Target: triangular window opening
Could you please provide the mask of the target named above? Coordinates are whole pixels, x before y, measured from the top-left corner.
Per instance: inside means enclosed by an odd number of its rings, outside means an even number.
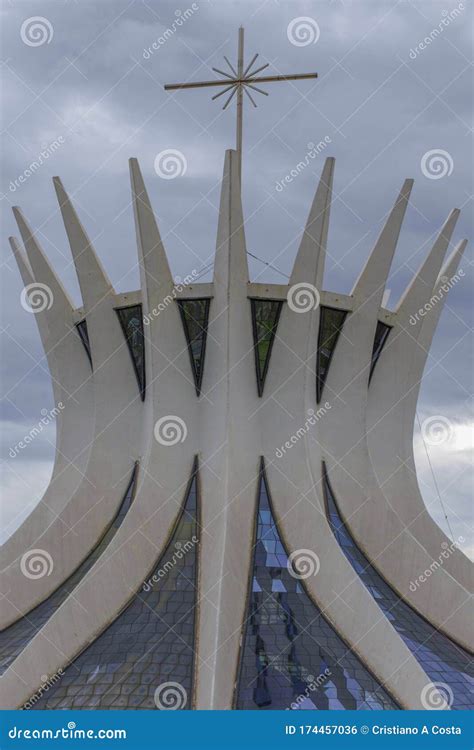
[[[177,300],[186,338],[195,385],[196,395],[200,396],[203,375],[210,303],[210,298],[202,298],[198,299]]]
[[[375,368],[391,329],[392,327],[378,320],[374,340],[369,378],[369,385]]]
[[[145,364],[145,351],[142,306],[143,305],[139,304],[115,309],[129,349],[142,401],[145,400],[146,385]]]
[[[235,707],[240,710],[320,710],[397,709],[396,705],[382,686],[341,638],[310,597],[305,587],[308,568],[299,574],[297,560],[303,563],[298,551],[290,556],[283,542],[275,516],[268,483],[262,458],[261,463],[253,554],[247,609],[244,617],[240,663],[235,696]],[[305,559],[313,575],[317,571],[318,559],[316,554],[304,549]]]
[[[320,311],[320,318],[318,340],[316,378],[316,390],[317,404],[321,399],[323,390],[329,369],[330,364],[340,333],[347,315],[347,311],[329,307],[321,306]]]
[[[84,320],[79,321],[75,326],[82,343],[86,352],[91,368],[93,368],[91,352],[90,343],[88,332],[87,323],[86,319],[82,319]]]
[[[260,397],[263,395],[264,385],[269,366],[270,358],[281,311],[283,302],[278,300],[273,300],[251,299],[252,324],[253,329],[255,360],[258,392]]]

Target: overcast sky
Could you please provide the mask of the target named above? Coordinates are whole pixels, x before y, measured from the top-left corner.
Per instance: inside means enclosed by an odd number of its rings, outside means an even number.
[[[70,193],[117,291],[138,289],[138,272],[127,163],[129,156],[138,156],[158,218],[174,275],[182,276],[205,267],[213,257],[224,149],[234,146],[235,105],[222,112],[223,97],[212,102],[213,89],[165,93],[165,82],[214,79],[213,66],[226,69],[223,55],[235,62],[238,26],[244,25],[247,62],[256,51],[274,73],[318,71],[319,80],[267,85],[268,97],[256,94],[258,110],[245,101],[243,194],[248,250],[274,267],[250,258],[251,278],[283,283],[290,273],[299,238],[325,157],[336,156],[335,197],[331,218],[325,288],[349,293],[405,177],[415,177],[415,186],[389,280],[391,308],[429,248],[428,242],[453,207],[463,208],[454,239],[471,238],[472,186],[471,7],[469,1],[320,0],[316,2],[265,0],[131,1],[3,1],[2,6],[2,339],[2,381],[3,537],[11,533],[46,488],[52,467],[55,435],[54,424],[12,460],[8,452],[41,418],[41,410],[53,408],[52,392],[35,321],[20,305],[21,279],[8,247],[7,236],[18,234],[10,208],[19,204],[40,236],[44,248],[78,306],[81,297],[50,179],[59,173]],[[432,347],[429,372],[424,378],[419,405],[420,420],[441,414],[454,426],[450,441],[428,447],[434,478],[421,439],[414,435],[421,491],[433,517],[448,531],[436,487],[437,483],[455,538],[465,537],[464,550],[474,552],[469,529],[472,449],[472,347],[468,332],[472,322],[472,255],[468,245],[463,278],[451,291]],[[171,148],[182,153],[186,171],[174,179],[162,179],[155,169],[156,155]],[[308,154],[308,144],[325,141],[325,150],[281,190],[275,186]],[[55,140],[61,145],[31,177],[25,170]],[[422,166],[425,153],[442,150],[441,172],[434,171]],[[39,30],[32,28],[30,18],[40,15]]]

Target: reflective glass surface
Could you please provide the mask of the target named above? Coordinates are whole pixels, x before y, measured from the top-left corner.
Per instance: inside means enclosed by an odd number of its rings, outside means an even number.
[[[273,344],[283,302],[271,300],[251,299],[251,304],[254,344],[255,360],[257,379],[257,384],[259,395],[262,396]]]
[[[66,669],[64,675],[34,704],[33,709],[155,709],[176,697],[182,709],[189,709],[191,705],[194,652],[194,635],[197,577],[197,498],[196,477],[194,473],[187,490],[184,508],[170,542],[150,576],[116,620]]]
[[[86,318],[76,324],[76,329],[84,347],[92,369],[92,360],[91,351]]]
[[[317,356],[316,379],[316,390],[317,404],[321,399],[324,386],[335,347],[348,311],[322,306],[320,308],[320,315]]]
[[[323,468],[324,487],[329,521],[334,534],[347,558],[362,581],[422,667],[432,682],[441,683],[448,686],[452,692],[452,709],[474,708],[472,696],[474,672],[472,658],[469,654],[437,630],[403,601],[372,566],[350,535],[340,515],[325,469]],[[449,691],[442,691],[446,701],[451,702]]]
[[[374,340],[369,378],[369,384],[372,377],[374,369],[390,332],[391,327],[379,321],[378,320]]]
[[[142,401],[145,400],[146,381],[145,372],[145,352],[142,304],[115,309],[118,316],[128,346],[139,388]]]
[[[293,571],[279,533],[270,503],[266,479],[262,465],[259,495],[258,516],[251,588],[246,618],[236,699],[236,709],[273,710],[290,708],[295,710],[358,709],[396,709],[397,705],[341,639],[310,598]]]
[[[207,334],[210,301],[209,297],[200,299],[179,300],[178,304],[187,342],[196,390],[197,395],[200,395],[203,374]]]
[[[119,509],[112,523],[98,544],[71,576],[50,596],[25,616],[11,625],[0,634],[0,675],[4,672],[26,645],[43,626],[66,599],[88,571],[99,558],[115,535],[124,520],[134,496],[135,487],[138,470],[138,463],[133,470],[131,478],[126,492]]]

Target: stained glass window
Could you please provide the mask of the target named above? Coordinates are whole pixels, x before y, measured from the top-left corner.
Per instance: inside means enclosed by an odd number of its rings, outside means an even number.
[[[186,338],[195,385],[197,395],[200,395],[204,366],[207,333],[210,303],[210,298],[202,298],[198,299],[178,300],[178,304]]]
[[[463,709],[474,708],[473,698],[474,672],[471,656],[464,650],[435,628],[403,601],[374,568],[351,536],[340,514],[327,474],[323,464],[323,480],[328,518],[331,528],[345,555],[392,625],[399,634],[432,682],[446,684],[452,693],[452,709]],[[451,698],[444,690],[442,694],[447,702],[451,703]]]
[[[277,328],[283,302],[281,301],[258,299],[251,299],[252,322],[253,328],[254,346],[258,393],[262,396],[273,344]]]
[[[128,346],[139,388],[142,401],[145,400],[146,383],[145,368],[145,350],[142,305],[140,304],[115,309],[118,316]]]
[[[92,369],[92,360],[90,344],[86,319],[84,319],[77,323],[75,327],[81,340],[84,347]]]
[[[31,708],[35,709],[130,709],[139,710],[173,706],[190,710],[192,704],[197,576],[198,543],[197,468],[196,463],[186,492],[182,511],[171,540],[150,575],[128,605],[108,628],[69,665],[61,679],[47,690]]]
[[[338,635],[306,592],[303,581],[295,576],[278,530],[271,504],[264,468],[262,461],[260,481],[257,525],[250,596],[244,627],[236,701],[236,709],[263,710],[301,709],[306,710],[347,709],[396,709],[397,705]]]
[[[384,346],[391,329],[391,327],[384,323],[378,321],[375,334],[372,354],[370,371],[369,378],[369,384],[372,377],[374,369]]]
[[[113,538],[120,527],[128,511],[134,496],[138,469],[138,462],[134,468],[125,494],[116,516],[99,542],[89,555],[69,578],[50,596],[25,616],[11,625],[0,634],[0,675],[4,672],[28,643],[66,599],[102,554]]]
[[[320,318],[318,340],[316,382],[316,392],[317,404],[321,399],[331,360],[342,328],[348,312],[330,307],[320,306]]]

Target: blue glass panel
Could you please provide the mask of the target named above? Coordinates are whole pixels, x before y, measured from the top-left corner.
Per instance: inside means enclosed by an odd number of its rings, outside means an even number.
[[[171,540],[147,581],[116,619],[65,671],[64,675],[33,705],[32,709],[155,709],[173,700],[183,709],[191,709],[194,657],[194,639],[197,581],[197,467],[196,465],[187,489],[183,509]]]
[[[236,709],[273,710],[290,708],[311,710],[340,709],[397,709],[397,705],[346,645],[310,598],[299,581],[288,571],[288,556],[281,539],[272,511],[264,469],[262,464],[260,483],[257,526],[251,589],[245,626],[236,699]]]
[[[436,629],[402,600],[375,569],[361,551],[349,533],[340,514],[328,479],[326,470],[323,465],[323,477],[328,519],[334,534],[347,558],[357,572],[362,581],[375,597],[378,604],[422,667],[432,682],[443,683],[449,686],[453,693],[452,709],[464,709],[473,708],[472,692],[474,673],[471,656],[465,651]]]
[[[121,327],[127,342],[141,396],[141,400],[145,401],[146,385],[145,356],[144,327],[143,323],[142,305],[140,304],[115,309],[120,322]]]
[[[26,645],[43,626],[66,599],[88,571],[99,558],[111,541],[120,527],[127,513],[134,496],[138,467],[136,463],[129,484],[117,514],[106,532],[99,542],[86,559],[66,581],[50,596],[24,617],[16,622],[0,633],[0,675],[4,672]]]

